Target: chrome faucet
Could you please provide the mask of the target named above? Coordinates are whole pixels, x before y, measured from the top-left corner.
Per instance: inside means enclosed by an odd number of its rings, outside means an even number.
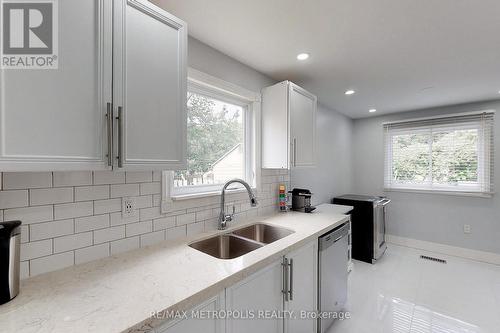
[[[239,183],[243,185],[246,189],[248,193],[251,206],[256,208],[257,204],[257,200],[255,195],[250,187],[248,183],[243,180],[239,179],[234,179],[225,183],[222,189],[221,195],[221,199],[220,212],[218,223],[218,230],[224,230],[227,226],[227,222],[232,221],[234,213],[234,206],[233,209],[233,214],[227,214],[225,211],[225,196],[228,186],[234,183]]]

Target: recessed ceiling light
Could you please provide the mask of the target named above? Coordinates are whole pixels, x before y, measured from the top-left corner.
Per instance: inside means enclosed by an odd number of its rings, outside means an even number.
[[[347,90],[346,92],[345,90],[345,95],[351,95],[355,93],[355,91],[353,90]]]
[[[377,110],[373,108],[368,110],[370,111],[368,112],[373,113],[377,111]]]
[[[307,53],[301,53],[297,55],[297,59],[300,60],[305,60],[309,58],[309,54]]]

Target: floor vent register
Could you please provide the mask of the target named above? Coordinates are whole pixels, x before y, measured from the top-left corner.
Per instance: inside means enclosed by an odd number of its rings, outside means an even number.
[[[422,255],[421,254],[420,258],[426,260],[432,261],[444,264],[448,263],[447,262],[447,261],[443,259],[433,257]]]

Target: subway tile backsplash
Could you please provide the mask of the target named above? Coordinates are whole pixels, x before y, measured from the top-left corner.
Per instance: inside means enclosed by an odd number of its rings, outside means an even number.
[[[173,202],[165,214],[161,214],[161,172],[113,172],[109,171],[79,172],[42,172],[26,173],[6,172],[1,174],[2,182],[0,194],[0,219],[5,221],[19,219],[23,224],[21,228],[21,277],[25,278],[116,254],[161,242],[198,234],[207,231],[215,230],[217,224],[219,197],[215,196]],[[277,210],[278,183],[289,184],[289,175],[287,170],[269,170],[263,169],[258,194],[259,206],[255,208],[250,207],[246,193],[230,194],[227,200],[228,206],[235,206],[235,223],[242,222],[251,217],[268,214]],[[123,197],[134,197],[136,205],[136,212],[134,216],[124,218],[121,213]]]

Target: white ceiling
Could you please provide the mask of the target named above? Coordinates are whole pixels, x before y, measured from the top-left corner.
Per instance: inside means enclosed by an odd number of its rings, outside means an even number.
[[[289,79],[303,86],[318,96],[320,103],[355,118],[429,107],[500,98],[500,0],[238,0],[152,0],[188,23],[190,35],[232,57],[278,80]],[[307,51],[312,56],[304,62],[296,61],[296,54]],[[343,95],[346,89],[356,89],[356,94],[349,96]],[[369,108],[377,108],[377,113],[368,113]]]

